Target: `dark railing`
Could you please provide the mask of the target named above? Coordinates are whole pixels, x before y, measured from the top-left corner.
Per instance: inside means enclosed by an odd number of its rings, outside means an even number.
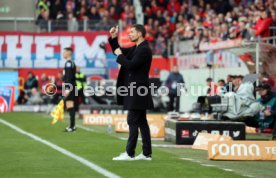
[[[112,20],[96,20],[98,21],[92,20],[44,20],[37,20],[33,18],[5,18],[1,17],[0,20],[1,25],[0,27],[0,31],[16,31],[37,32],[43,32],[64,31],[104,31],[109,30],[112,26],[116,25],[116,22]]]
[[[198,53],[198,51],[195,47],[194,49],[195,41],[193,40],[186,40],[184,41],[180,41],[174,42],[174,49],[173,53],[175,54],[178,53],[181,55],[189,55],[193,54]],[[260,40],[261,43],[266,43],[272,45],[276,45],[276,27],[270,27],[270,37],[262,38]],[[251,43],[256,43],[258,38],[257,37],[253,37],[249,40],[244,40],[244,43],[247,44]],[[205,51],[200,51],[203,52]]]

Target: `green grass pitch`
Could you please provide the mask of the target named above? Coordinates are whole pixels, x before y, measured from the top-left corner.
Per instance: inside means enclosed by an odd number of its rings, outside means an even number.
[[[206,151],[193,150],[190,148],[153,148],[153,161],[137,161],[125,162],[111,161],[113,157],[124,151],[126,141],[120,139],[120,137],[125,137],[128,135],[119,133],[108,134],[105,127],[100,127],[84,126],[95,131],[88,131],[80,128],[74,133],[69,133],[63,132],[64,128],[68,125],[68,118],[64,121],[59,121],[56,125],[51,125],[50,116],[40,113],[6,113],[0,114],[0,118],[26,131],[44,139],[96,164],[101,167],[121,177],[128,178],[212,178],[221,177],[225,178],[256,177],[271,178],[275,177],[275,169],[276,163],[271,161],[214,161],[208,160]],[[104,176],[75,160],[25,135],[21,134],[1,123],[0,124],[0,178],[57,178],[62,177],[91,178],[104,177]],[[136,155],[141,152],[141,142],[138,143]],[[171,144],[163,141],[153,141],[154,144]],[[78,119],[77,124],[82,126],[82,121]],[[267,137],[262,137],[259,139],[270,139]],[[180,158],[192,159],[190,160],[184,160]]]

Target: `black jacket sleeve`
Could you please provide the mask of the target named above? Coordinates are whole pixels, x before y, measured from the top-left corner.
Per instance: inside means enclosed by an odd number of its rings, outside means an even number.
[[[128,60],[124,54],[119,55],[117,59],[117,62],[128,69],[131,70],[139,67],[146,63],[149,58],[150,58],[151,54],[151,53],[150,49],[146,48],[139,48],[141,49],[136,49],[138,50],[135,55],[131,60]]]
[[[120,47],[119,43],[118,42],[118,38],[117,37],[115,38],[111,38],[111,36],[108,40],[114,54],[114,51],[118,48],[120,48],[123,54],[126,55],[128,54],[131,49],[131,47],[129,48],[124,48]]]

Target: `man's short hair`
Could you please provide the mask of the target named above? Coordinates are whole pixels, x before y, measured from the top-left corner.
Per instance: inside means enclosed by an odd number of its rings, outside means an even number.
[[[225,80],[224,79],[221,79],[217,81],[220,82],[225,83]]]
[[[71,47],[68,47],[64,48],[64,50],[69,51],[72,53],[73,53],[73,49]]]
[[[242,75],[233,75],[233,79],[238,79],[243,80],[244,76]]]
[[[258,86],[256,88],[257,91],[262,90],[260,89],[271,91],[271,85],[266,83],[263,83]]]
[[[29,71],[28,74],[29,76],[30,74],[34,76],[33,72]]]
[[[239,75],[236,77],[240,79],[243,80],[244,76],[242,75]]]
[[[143,39],[146,35],[146,30],[144,26],[140,24],[135,24],[131,26],[131,28],[135,28],[136,30],[137,31],[142,33],[142,35]]]
[[[213,81],[212,78],[210,78],[210,77],[206,79],[206,82],[212,82]]]

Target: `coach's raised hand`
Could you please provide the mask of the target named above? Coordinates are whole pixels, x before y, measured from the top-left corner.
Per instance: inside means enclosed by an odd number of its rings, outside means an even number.
[[[115,55],[120,56],[118,55],[122,54],[122,52],[120,48],[118,48],[114,51]]]
[[[111,38],[116,38],[118,35],[119,28],[117,25],[116,27],[112,27],[109,32],[110,32]]]

